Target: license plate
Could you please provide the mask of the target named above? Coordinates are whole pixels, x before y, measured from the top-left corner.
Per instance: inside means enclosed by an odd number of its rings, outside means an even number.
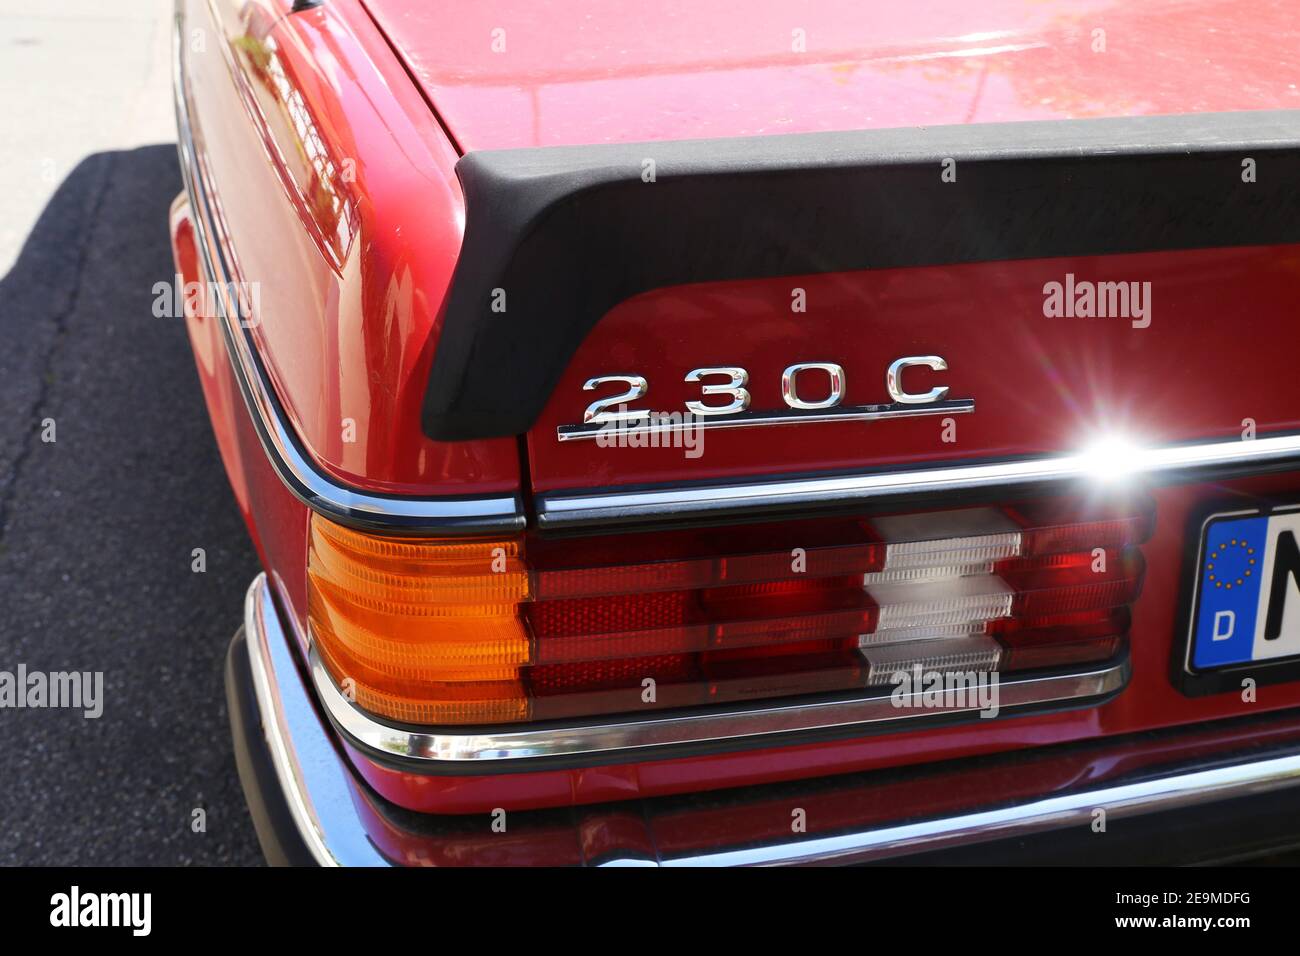
[[[1282,512],[1214,515],[1203,526],[1198,559],[1189,661],[1192,670],[1202,672],[1237,665],[1300,657],[1300,509]]]

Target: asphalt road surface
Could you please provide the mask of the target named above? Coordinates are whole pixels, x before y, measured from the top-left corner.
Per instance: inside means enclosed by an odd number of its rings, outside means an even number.
[[[173,276],[166,223],[170,200],[182,189],[174,145],[93,154],[77,165],[54,191],[0,287],[0,671],[103,671],[103,714],[95,720],[76,710],[0,708],[0,864],[249,864],[262,860],[236,777],[222,682],[223,653],[240,620],[244,590],[259,568],[218,459],[182,320],[152,316],[153,284]],[[206,572],[191,570],[195,547],[206,552]]]

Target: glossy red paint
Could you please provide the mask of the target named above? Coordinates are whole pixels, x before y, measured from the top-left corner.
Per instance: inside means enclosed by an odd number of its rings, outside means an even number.
[[[241,513],[251,528],[248,486],[235,434],[236,414],[245,414],[241,396],[229,375],[227,354],[202,268],[191,206],[183,192],[173,203],[170,216],[172,257],[176,268],[175,280],[181,285],[187,331],[220,455]]]
[[[573,828],[553,819],[520,826],[508,826],[504,832],[489,835],[502,838],[495,842],[484,838],[482,822],[476,819],[472,826],[457,826],[471,821],[439,821],[445,829],[434,835],[410,830],[397,820],[364,788],[355,785],[351,790],[352,801],[364,831],[377,850],[395,866],[502,866],[509,865],[580,866],[584,861],[579,835]]]
[[[216,39],[186,55],[196,138],[224,231],[236,250],[233,279],[255,289],[256,339],[277,394],[300,438],[323,469],[344,482],[395,493],[464,493],[511,490],[519,486],[518,457],[514,440],[438,444],[422,436],[418,421],[442,299],[458,252],[463,226],[463,201],[453,170],[456,153],[371,20],[350,1],[284,17],[278,3],[192,0],[185,7],[191,32],[207,23]]]
[[[1022,454],[1071,452],[1117,434],[1143,445],[1239,436],[1247,417],[1263,432],[1300,427],[1300,411],[1279,383],[1291,379],[1293,362],[1287,349],[1261,349],[1258,343],[1294,341],[1292,301],[1300,268],[1300,247],[1282,246],[995,262],[697,284],[661,289],[629,299],[612,309],[591,332],[566,370],[529,437],[530,472],[536,490],[848,469]],[[835,362],[845,367],[845,405],[888,402],[884,372],[894,358],[940,354],[950,366],[947,372],[907,371],[908,389],[922,392],[936,383],[951,386],[949,397],[974,399],[975,413],[953,417],[950,429],[942,417],[704,431],[700,447],[599,447],[595,440],[559,443],[555,427],[578,423],[591,400],[621,391],[616,384],[594,392],[581,388],[588,377],[635,373],[647,377],[650,391],[635,407],[682,412],[688,399],[701,399],[700,386],[683,381],[688,370],[714,365],[747,368],[753,411],[784,409],[780,388],[782,369],[796,362]],[[1139,329],[1127,318],[1045,317],[1044,285],[1065,282],[1068,273],[1078,281],[1150,283],[1150,325]],[[1250,315],[1252,336],[1239,335],[1234,316]],[[825,380],[809,377],[809,398],[822,398]],[[806,312],[793,311],[795,289],[803,290]]]
[[[198,239],[187,198],[182,194],[173,205],[171,217],[172,252],[178,275],[186,287],[196,286],[199,294],[187,299],[185,320],[205,400],[222,461],[238,505],[262,563],[273,580],[304,652],[306,597],[306,555],[308,510],[289,492],[272,467],[260,443],[235,380],[213,302],[209,295],[199,266]]]
[[[549,145],[648,141],[1021,120],[1288,108],[1299,106],[1300,27],[1288,0],[1263,0],[1242,17],[1236,0],[1157,0],[1136,4],[1105,0],[926,0],[899,4],[864,4],[858,0],[696,2],[677,0],[656,3],[482,0],[469,5],[448,0],[363,0],[397,47],[464,151]]]

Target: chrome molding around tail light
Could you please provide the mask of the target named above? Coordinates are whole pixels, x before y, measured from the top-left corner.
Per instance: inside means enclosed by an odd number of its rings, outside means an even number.
[[[218,290],[218,317],[236,381],[266,455],[285,486],[308,507],[348,525],[391,532],[466,534],[501,532],[523,529],[525,521],[520,495],[421,497],[382,495],[348,486],[322,472],[306,452],[289,424],[267,379],[248,329],[230,317],[240,314],[229,299],[233,270],[222,240],[225,235],[197,148],[191,125],[183,58],[182,19],[178,12],[175,24],[173,74],[180,166],[190,204],[199,253],[210,288]]]
[[[979,705],[944,708],[924,706],[920,693],[897,695],[883,694],[825,701],[794,700],[780,705],[655,716],[637,715],[629,719],[540,726],[504,727],[468,730],[405,727],[381,721],[352,704],[335,684],[313,645],[309,652],[309,672],[325,710],[347,739],[371,752],[408,762],[407,767],[463,769],[508,764],[514,769],[526,769],[517,765],[545,758],[574,758],[617,751],[621,760],[630,758],[626,752],[709,744],[725,750],[759,742],[755,738],[792,733],[861,729],[865,731],[961,715],[978,720]],[[999,709],[1004,711],[1036,705],[1069,706],[1097,701],[1121,690],[1128,681],[1131,666],[1127,658],[1079,673],[1018,678],[1012,675],[999,682]]]
[[[429,541],[367,535],[314,515],[309,534],[307,614],[311,639],[325,669],[359,708],[387,724],[454,729],[648,720],[654,714],[744,711],[787,702],[858,698],[868,686],[908,685],[912,673],[969,679],[983,708],[996,712],[1002,683],[1035,672],[1087,671],[1116,661],[1129,630],[1129,606],[1139,596],[1145,566],[1140,550],[1153,522],[1154,504],[1146,498],[1108,502],[1029,502],[863,519],[803,520],[733,529],[722,547],[715,532],[643,534],[631,548],[623,535],[528,543],[520,538]],[[915,706],[914,700],[893,698],[895,710]]]

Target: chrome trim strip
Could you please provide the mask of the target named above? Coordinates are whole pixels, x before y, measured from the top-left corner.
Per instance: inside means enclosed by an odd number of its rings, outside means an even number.
[[[518,531],[526,525],[520,494],[418,498],[377,494],[346,486],[324,473],[310,458],[289,425],[266,378],[247,327],[231,318],[240,314],[230,297],[232,270],[221,245],[208,226],[219,225],[204,178],[191,127],[184,64],[183,22],[179,10],[175,20],[173,74],[180,166],[193,214],[192,218],[207,280],[218,290],[219,319],[236,380],[265,451],[279,477],[290,491],[310,508],[340,522],[365,528],[402,532],[428,532],[444,534]]]
[[[564,442],[597,438],[603,434],[612,438],[634,434],[669,434],[696,430],[854,421],[868,421],[972,413],[975,409],[974,400],[959,399],[931,403],[923,405],[898,403],[840,407],[813,412],[794,410],[747,412],[715,418],[684,413],[690,419],[686,421],[659,420],[665,413],[647,412],[648,420],[643,424],[633,421],[557,426],[557,441]]]
[[[1300,469],[1300,433],[1254,439],[1140,449],[1125,452],[1121,459],[1103,459],[1092,453],[987,464],[883,472],[877,474],[759,481],[748,483],[663,487],[599,493],[552,492],[536,498],[539,527],[552,530],[688,517],[694,519],[737,514],[753,514],[842,505],[920,495],[1008,489],[1044,483],[1104,482],[1127,478],[1185,480],[1225,477],[1287,467]]]
[[[318,696],[328,714],[349,739],[372,751],[410,761],[414,769],[420,765],[480,769],[486,764],[519,763],[545,757],[571,757],[615,751],[709,743],[730,746],[743,739],[768,735],[838,728],[892,726],[920,718],[978,713],[978,706],[939,708],[921,706],[921,693],[912,694],[899,707],[888,694],[844,700],[792,703],[747,709],[720,709],[673,716],[645,716],[623,721],[543,727],[507,725],[471,733],[443,730],[404,728],[378,719],[357,707],[342,694],[324,666],[313,643],[308,654],[308,665]],[[1126,660],[1079,674],[1024,678],[1002,675],[999,685],[999,704],[1002,711],[1035,704],[1082,702],[1114,693],[1126,686],[1131,668]]]
[[[1104,807],[1109,821],[1160,811],[1167,811],[1238,797],[1253,796],[1300,785],[1300,754],[1182,774],[1037,800],[991,810],[840,835],[660,860],[660,866],[763,866],[820,863],[850,864],[911,855],[923,852],[1009,838],[1019,838],[1068,826],[1088,826],[1096,809]],[[628,861],[612,860],[614,866]]]
[[[244,613],[245,635],[258,709],[275,772],[297,828],[316,862],[323,866],[381,866],[390,864],[375,850],[358,821],[345,765],[331,741],[331,735],[314,708],[309,692],[298,675],[293,649],[280,621],[265,573],[256,576],[246,593]]]

